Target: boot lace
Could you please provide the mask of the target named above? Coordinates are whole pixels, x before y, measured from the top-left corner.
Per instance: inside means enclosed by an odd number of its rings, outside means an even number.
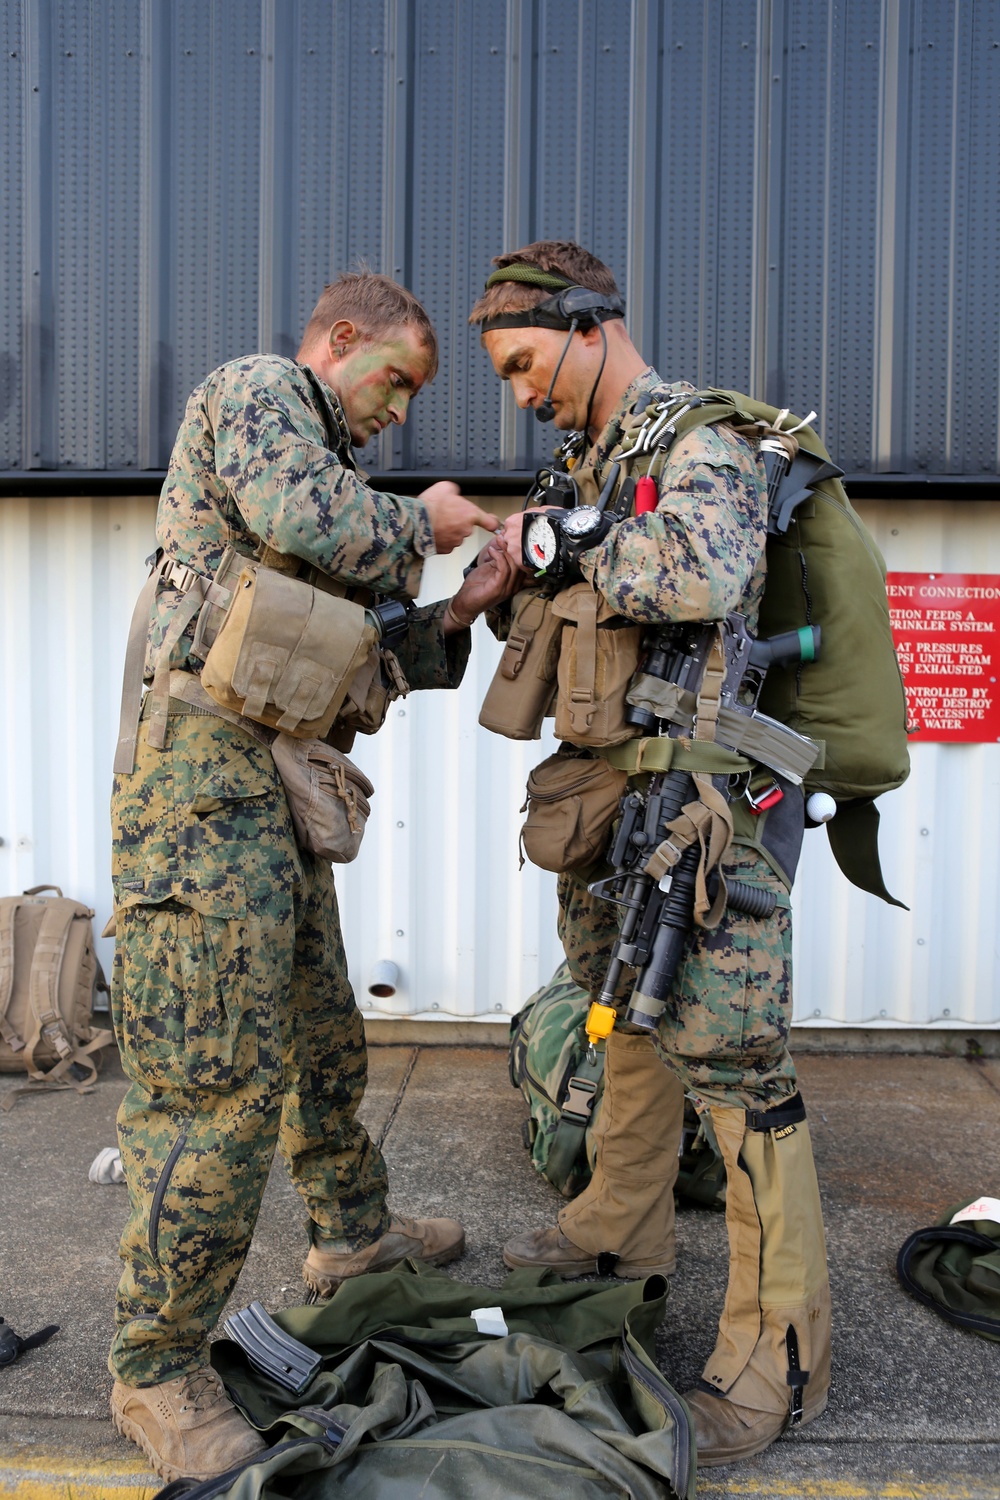
[[[222,1394],[221,1383],[214,1370],[208,1369],[191,1374],[180,1389],[181,1410],[205,1411],[218,1402]]]

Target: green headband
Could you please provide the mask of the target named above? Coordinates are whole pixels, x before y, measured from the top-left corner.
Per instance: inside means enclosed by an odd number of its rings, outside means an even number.
[[[505,282],[518,282],[538,287],[542,289],[563,290],[573,286],[573,282],[556,273],[550,273],[537,266],[526,263],[517,263],[496,270],[486,279],[486,288]]]

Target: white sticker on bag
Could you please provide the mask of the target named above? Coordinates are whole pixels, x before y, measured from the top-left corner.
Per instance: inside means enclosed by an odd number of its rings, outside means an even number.
[[[477,1308],[471,1311],[470,1316],[476,1324],[477,1330],[482,1334],[500,1337],[508,1336],[508,1330],[501,1306]]]
[[[989,1220],[1000,1224],[1000,1199],[983,1196],[959,1211],[951,1218],[951,1224],[955,1224],[965,1221]]]

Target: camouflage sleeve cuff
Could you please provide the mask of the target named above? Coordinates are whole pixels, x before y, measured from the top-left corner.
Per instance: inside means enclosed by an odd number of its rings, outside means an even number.
[[[419,608],[411,613],[408,635],[395,652],[412,690],[431,688],[457,688],[462,681],[471,651],[471,632],[462,630],[445,637],[443,623],[447,600]]]

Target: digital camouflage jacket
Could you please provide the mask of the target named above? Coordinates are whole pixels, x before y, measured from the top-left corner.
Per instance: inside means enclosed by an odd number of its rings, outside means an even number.
[[[436,552],[430,518],[420,500],[373,490],[353,460],[349,433],[335,393],[290,359],[257,353],[229,362],[208,375],[190,396],[172,453],[157,512],[156,541],[169,555],[213,577],[228,544],[252,557],[258,538],[280,553],[297,556],[343,583],[364,586],[380,594],[416,597],[425,558]],[[408,639],[397,652],[411,687],[454,686],[460,680],[468,652],[468,636],[452,637],[446,650],[442,628],[443,604],[414,611]],[[146,665],[147,680],[180,593],[161,585],[153,607]],[[173,665],[198,670],[201,663],[187,657],[193,626],[174,652]]]
[[[618,614],[643,624],[719,620],[735,609],[746,615],[752,632],[764,589],[767,506],[765,475],[754,445],[725,425],[697,427],[674,443],[658,481],[659,502],[654,511],[616,523],[602,543],[580,557],[582,573]],[[656,400],[693,392],[694,387],[684,382],[667,383],[650,367],[630,384],[601,435],[574,476],[584,485],[591,472],[599,492],[615,454],[623,424],[644,394]],[[645,457],[631,471],[636,478],[649,464]]]

